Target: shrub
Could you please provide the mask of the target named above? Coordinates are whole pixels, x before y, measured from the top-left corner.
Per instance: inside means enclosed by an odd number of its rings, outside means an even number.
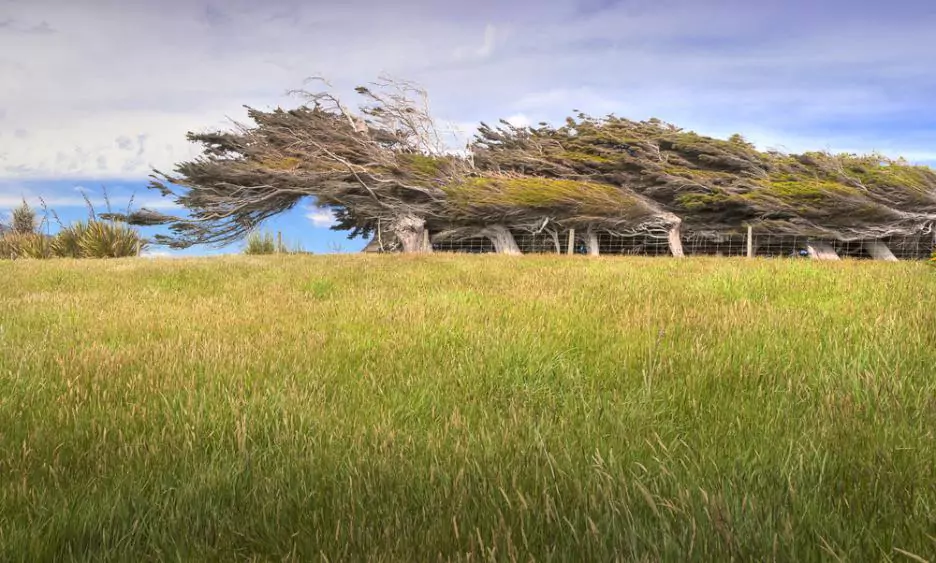
[[[137,231],[124,223],[113,221],[92,220],[85,226],[83,231],[77,240],[80,251],[79,256],[85,258],[114,258],[136,256],[146,245]],[[73,235],[77,228],[72,234],[66,235],[66,238]]]
[[[279,237],[275,237],[272,233],[251,232],[246,239],[246,245],[244,249],[244,254],[251,255],[263,255],[279,253],[289,253],[289,250]]]
[[[52,246],[50,237],[34,232],[23,232],[11,231],[3,234],[0,238],[0,259],[11,259],[26,258],[41,259],[50,258],[53,254]]]
[[[10,231],[0,234],[0,259],[13,259],[18,257],[18,246],[15,242],[16,235]]]
[[[12,211],[12,231],[15,233],[24,234],[35,233],[37,227],[36,214],[24,200],[21,205]]]
[[[82,254],[80,241],[88,230],[89,224],[82,221],[77,221],[71,225],[62,227],[52,241],[52,248],[55,255],[59,257],[68,258],[81,258]]]

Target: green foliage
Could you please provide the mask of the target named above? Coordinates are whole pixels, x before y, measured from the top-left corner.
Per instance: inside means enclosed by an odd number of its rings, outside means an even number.
[[[68,258],[81,258],[82,254],[81,241],[88,232],[89,223],[78,220],[69,226],[63,226],[55,236],[52,241],[52,248],[55,255],[59,257]]]
[[[728,142],[730,143],[754,149],[754,145],[746,140],[741,134],[735,133],[729,137]]]
[[[55,236],[48,236],[37,231],[36,213],[25,202],[13,212],[13,228],[0,234],[0,259],[32,258],[43,259],[56,257],[67,258],[114,258],[135,256],[147,245],[137,230],[120,221],[100,219],[87,195],[83,194],[88,209],[89,221],[77,221],[69,225],[63,225],[54,210],[50,211],[43,205],[48,219],[49,212],[61,228]],[[104,196],[110,211],[110,202],[105,189]]]
[[[777,180],[763,183],[764,189],[751,192],[751,196],[760,197],[767,196],[774,197],[789,203],[820,203],[847,196],[860,196],[860,192],[856,189],[834,181],[806,180]]]
[[[136,256],[146,245],[136,230],[122,223],[97,220],[86,222],[79,221],[61,229],[59,233],[52,237],[37,233],[26,233],[8,232],[0,236],[0,259],[9,259],[26,258],[43,259],[56,257],[67,258],[114,258]]]
[[[53,251],[49,237],[37,232],[27,232],[9,231],[0,235],[0,259],[19,259],[24,258],[43,259],[52,257]]]
[[[19,243],[21,253],[23,257],[34,259],[44,259],[51,258],[53,255],[51,244],[51,240],[49,237],[39,233],[22,233],[20,236],[22,237]]]
[[[264,255],[286,253],[290,252],[288,248],[277,235],[269,232],[263,232],[255,231],[250,233],[247,237],[244,250],[244,254],[251,255]]]
[[[321,278],[310,281],[305,288],[306,293],[317,299],[327,299],[336,291],[336,285],[333,280]]]
[[[402,167],[409,172],[428,177],[436,177],[442,174],[446,166],[446,159],[441,157],[437,157],[416,153],[402,153],[396,158]]]
[[[116,258],[136,256],[145,246],[138,232],[131,227],[121,222],[93,220],[84,226],[80,237],[77,241],[81,258]]]
[[[648,200],[659,211],[677,212],[686,223],[704,229],[707,223],[730,227],[761,223],[772,215],[777,231],[813,235],[871,236],[883,227],[912,231],[920,227],[906,214],[936,214],[936,171],[874,154],[864,156],[818,152],[788,155],[773,151],[762,152],[737,133],[726,140],[709,137],[655,120],[637,122],[613,116],[596,118],[580,114],[556,129],[546,125],[521,133],[480,128],[474,154],[481,170],[492,169],[504,173],[568,180],[586,177],[590,186],[608,185]],[[521,216],[526,208],[534,215],[540,209],[527,206],[539,202],[536,198],[504,201],[504,215]],[[554,214],[564,219],[583,215],[581,206],[567,205]],[[615,220],[616,207],[612,206],[604,213],[595,213],[590,221]],[[470,206],[469,197],[461,198],[460,207]]]
[[[932,169],[922,166],[912,166],[895,162],[889,162],[882,165],[860,169],[855,172],[864,183],[875,186],[889,188],[908,189],[920,193],[926,193],[931,187],[933,173]]]
[[[582,163],[602,164],[606,164],[614,162],[614,160],[608,157],[583,152],[571,151],[566,151],[555,154],[556,158]]]
[[[718,207],[732,201],[731,197],[723,193],[718,192],[706,193],[690,193],[681,194],[677,197],[677,201],[680,206],[687,210],[718,209]]]
[[[472,177],[446,188],[452,204],[457,208],[463,210],[502,208],[508,211],[512,208],[520,208],[544,210],[563,208],[573,209],[582,214],[594,213],[626,215],[642,209],[639,200],[627,192],[609,185],[587,181],[533,177]]]

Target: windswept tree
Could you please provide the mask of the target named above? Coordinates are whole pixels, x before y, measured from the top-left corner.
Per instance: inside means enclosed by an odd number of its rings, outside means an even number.
[[[726,141],[700,135],[656,119],[638,122],[613,116],[596,118],[580,113],[559,128],[543,124],[533,128],[518,128],[505,124],[496,128],[482,126],[472,153],[479,169],[552,178],[585,179],[595,185],[615,186],[643,202],[658,213],[651,228],[679,223],[698,234],[732,231],[748,224],[761,231],[852,240],[932,232],[936,221],[936,171],[879,155],[831,154],[819,151],[790,156],[776,151],[761,152],[737,134]],[[596,228],[612,230],[613,214],[601,221],[589,221]],[[621,221],[623,227],[645,228],[645,224]],[[582,217],[572,217],[581,224]]]
[[[329,91],[297,91],[305,102],[295,109],[264,111],[247,107],[250,124],[235,124],[231,130],[188,134],[188,139],[203,146],[203,155],[177,165],[172,173],[155,172],[151,186],[187,208],[188,216],[176,217],[144,209],[127,217],[137,225],[167,224],[172,234],[156,241],[179,247],[205,243],[223,245],[242,238],[265,220],[293,207],[306,198],[332,208],[338,219],[335,229],[371,238],[381,250],[431,251],[431,242],[487,237],[498,252],[519,253],[514,233],[546,234],[559,251],[561,234],[574,232],[592,253],[599,253],[599,235],[628,236],[647,234],[668,240],[672,255],[682,255],[681,230],[716,239],[750,225],[762,232],[854,240],[933,232],[936,221],[936,171],[878,155],[833,154],[817,152],[794,155],[759,150],[739,135],[723,140],[703,136],[657,119],[634,121],[613,116],[598,118],[579,113],[560,126],[516,127],[502,120],[495,127],[482,123],[473,141],[460,154],[448,151],[431,116],[425,92],[408,82],[382,80],[356,90],[364,102],[353,111]]]
[[[409,252],[431,250],[426,231],[427,220],[441,219],[445,194],[442,187],[465,174],[470,165],[465,158],[449,154],[431,117],[425,93],[410,83],[385,79],[357,90],[364,102],[355,113],[330,92],[296,91],[306,102],[296,109],[265,111],[247,107],[252,124],[238,124],[229,132],[189,133],[188,140],[201,144],[205,150],[199,158],[178,164],[172,173],[155,172],[151,186],[189,210],[188,217],[173,217],[142,208],[127,219],[139,225],[168,224],[173,235],[159,241],[179,248],[202,243],[223,245],[242,238],[266,219],[292,208],[305,198],[313,198],[318,205],[332,207],[338,220],[337,228],[350,231],[350,236],[372,236],[381,239],[385,233]]]

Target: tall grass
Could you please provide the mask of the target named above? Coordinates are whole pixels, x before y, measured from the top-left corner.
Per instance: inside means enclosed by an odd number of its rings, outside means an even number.
[[[78,258],[82,257],[82,239],[84,239],[88,232],[89,222],[78,220],[67,226],[62,225],[59,231],[53,239],[52,244],[56,256],[66,258]]]
[[[162,262],[4,262],[0,268],[0,542],[0,560],[384,560],[642,560],[705,561],[932,560],[936,551],[936,309],[936,274],[920,263],[546,258],[357,255],[238,257]]]
[[[302,247],[301,243],[296,243],[292,249],[283,241],[280,233],[275,234],[268,232],[255,231],[248,234],[246,238],[243,253],[249,255],[290,254],[306,254]]]
[[[0,235],[0,259],[13,259],[22,258],[43,259],[53,257],[53,249],[49,238],[39,233],[33,232],[27,232],[9,231]]]
[[[54,210],[47,209],[43,203],[46,214],[41,224],[46,225],[50,214],[60,228],[53,237],[39,232],[34,213],[25,202],[14,213],[14,224],[19,226],[9,231],[0,232],[0,259],[34,258],[43,259],[56,257],[63,258],[116,258],[136,256],[148,245],[136,229],[120,221],[98,217],[87,194],[83,194],[88,208],[89,217],[87,221],[78,221],[65,225]],[[104,195],[110,213],[110,202],[105,190]],[[31,230],[26,231],[27,225]]]
[[[263,255],[272,254],[285,251],[281,243],[277,245],[277,240],[273,234],[268,232],[263,232],[255,231],[248,234],[245,243],[244,254],[251,255]]]
[[[108,221],[94,220],[82,226],[81,236],[77,239],[79,251],[79,257],[88,258],[115,258],[137,256],[144,246],[138,231],[126,224],[115,221]]]

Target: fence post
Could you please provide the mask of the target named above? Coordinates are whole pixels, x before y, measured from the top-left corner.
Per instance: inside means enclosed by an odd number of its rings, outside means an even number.
[[[567,252],[570,255],[574,254],[575,229],[571,228],[569,231],[568,249]]]
[[[280,253],[282,249],[282,235],[281,231],[277,231],[277,244],[275,252]]]
[[[753,234],[753,230],[752,226],[747,226],[747,258],[754,258]]]

